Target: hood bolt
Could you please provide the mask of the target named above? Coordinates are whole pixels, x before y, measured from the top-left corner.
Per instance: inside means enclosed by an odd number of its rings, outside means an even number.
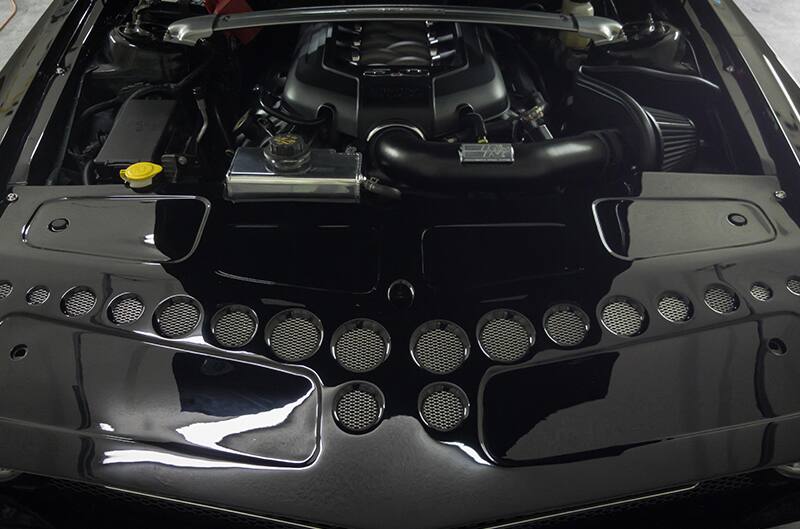
[[[10,203],[16,202],[19,198],[19,195],[15,193],[11,192],[13,193],[9,193],[6,197],[6,201]]]
[[[788,195],[787,194],[784,190],[778,190],[774,192],[774,196],[778,201],[782,201],[786,199]]]

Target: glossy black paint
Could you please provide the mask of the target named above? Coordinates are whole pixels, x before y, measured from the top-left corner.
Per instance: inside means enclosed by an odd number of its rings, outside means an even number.
[[[776,75],[751,79],[741,65],[763,68],[774,55],[750,41],[737,43],[742,54],[758,51],[762,58],[733,54],[724,36],[743,22],[731,5],[690,1],[692,16],[701,17],[738,71],[717,74],[739,90],[732,103],[754,111],[749,133],[759,138],[763,159],[774,161],[778,176],[647,173],[627,183],[595,188],[570,187],[561,193],[438,199],[409,197],[397,206],[231,204],[223,200],[220,186],[163,189],[160,195],[137,195],[120,187],[13,187],[19,200],[3,203],[0,217],[1,279],[13,282],[14,292],[0,302],[0,466],[223,507],[283,519],[348,527],[452,527],[480,525],[660,490],[800,459],[800,394],[793,383],[800,368],[797,316],[800,299],[785,287],[800,271],[800,201],[794,132],[788,77],[770,61]],[[533,321],[537,336],[532,355],[516,366],[494,365],[478,348],[474,330],[482,315],[497,308],[515,309]],[[408,349],[415,327],[439,317],[463,326],[473,345],[465,365],[449,376],[434,376],[415,366]],[[330,353],[330,337],[338,326],[354,317],[369,317],[384,325],[393,339],[388,360],[373,372],[355,375],[340,368]],[[298,365],[282,364],[268,351],[262,333],[267,320],[289,306],[312,310],[325,325],[321,351]],[[357,378],[375,384],[387,398],[383,421],[366,435],[351,435],[338,429],[331,413],[336,390]],[[437,380],[455,383],[467,394],[472,410],[463,425],[448,434],[426,429],[416,413],[420,391]],[[256,340],[239,352],[216,348],[207,323],[219,307],[234,303],[253,307],[261,321]],[[188,338],[167,341],[153,332],[152,317],[159,302],[177,293],[196,297],[204,311],[204,324]],[[554,347],[541,326],[547,308],[562,302],[576,303],[589,314],[591,326],[585,345],[570,350]],[[646,330],[636,338],[617,337],[604,330],[596,314],[605,301],[621,294],[640,302],[648,313]],[[107,302],[128,291],[140,295],[147,305],[143,318],[129,326],[115,326],[106,315]],[[99,301],[87,318],[67,319],[57,300],[76,284],[93,289]],[[666,291],[681,293],[694,303],[694,319],[678,326],[657,313],[658,298]],[[730,315],[719,315],[703,305],[704,290],[711,284],[725,284],[739,295],[740,307]],[[207,217],[156,214],[176,202],[207,204]],[[391,303],[387,289],[400,279],[414,286],[414,303]],[[29,307],[24,292],[36,285],[47,285],[52,295],[45,305]],[[755,281],[772,287],[773,299],[761,303],[748,294]],[[108,202],[137,203],[109,223]],[[55,218],[69,218],[70,228],[57,233],[48,229]],[[658,215],[639,214],[638,205],[658,200]],[[632,251],[636,239],[671,251]],[[157,248],[182,248],[154,259],[149,234]],[[75,201],[99,206],[48,210]],[[748,218],[744,227],[729,223],[731,213]],[[20,345],[27,346],[25,358],[11,358]]]

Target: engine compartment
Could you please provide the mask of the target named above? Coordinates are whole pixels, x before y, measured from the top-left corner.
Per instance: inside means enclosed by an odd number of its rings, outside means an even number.
[[[101,184],[125,185],[149,193],[174,184],[224,185],[226,198],[235,201],[383,202],[399,200],[406,194],[430,197],[477,193],[551,192],[571,186],[590,188],[629,181],[643,171],[758,172],[751,150],[739,148],[745,134],[716,80],[704,77],[701,56],[668,4],[596,2],[596,13],[622,24],[621,39],[600,45],[559,31],[506,25],[396,20],[303,23],[217,33],[191,48],[168,40],[170,24],[208,13],[203,3],[144,0],[130,4],[108,20],[108,32],[98,37],[98,51],[87,59],[65,154],[42,183],[86,185]],[[562,2],[537,3],[530,9],[557,13]],[[253,3],[252,9],[269,9],[269,2]]]
[[[5,426],[2,467],[282,520],[329,527],[442,528],[514,524],[580,508],[693,488],[697,482],[797,461],[799,394],[791,377],[798,369],[798,302],[796,172],[776,157],[782,138],[763,111],[769,102],[740,91],[752,80],[741,60],[725,63],[738,49],[724,41],[711,1],[593,1],[596,17],[624,26],[627,40],[600,44],[561,30],[460,20],[315,20],[257,28],[218,27],[190,45],[166,37],[209,11],[201,1],[73,3],[88,13],[66,61],[18,154],[8,201],[1,205],[0,347],[6,350],[0,420]],[[560,1],[512,5],[516,18],[539,14],[559,18]],[[256,13],[276,13],[287,3],[252,0]],[[442,93],[439,82],[465,72],[459,83]]]

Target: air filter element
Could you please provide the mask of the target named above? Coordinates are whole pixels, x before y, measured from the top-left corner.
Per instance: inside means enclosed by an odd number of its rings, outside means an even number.
[[[791,293],[795,295],[800,296],[800,278],[796,277],[791,277],[787,282],[787,288]]]
[[[482,317],[478,324],[476,332],[479,346],[486,356],[497,362],[510,363],[519,361],[529,353],[535,341],[535,330],[531,322],[524,316],[518,312],[511,310],[500,309],[488,313]]]
[[[739,299],[737,295],[725,286],[720,285],[716,285],[708,288],[705,293],[704,298],[706,305],[715,312],[722,314],[728,314],[736,311],[739,307]]]
[[[667,111],[651,108],[644,108],[654,126],[661,149],[661,171],[676,171],[690,169],[696,158],[699,147],[699,138],[694,123],[687,117]]]
[[[164,300],[156,309],[154,316],[154,327],[157,333],[163,337],[172,339],[179,338],[186,336],[196,329],[202,317],[202,311],[198,301],[188,296],[179,295]]]
[[[211,331],[217,342],[220,346],[227,348],[240,348],[250,343],[255,336],[258,325],[258,318],[254,311],[245,306],[239,305],[232,305],[221,308],[212,318],[211,323]]]
[[[82,286],[73,288],[66,292],[61,301],[61,309],[64,314],[69,317],[78,317],[83,316],[91,312],[95,305],[97,300],[96,296],[92,290],[87,287]]]
[[[563,347],[575,347],[581,344],[585,339],[588,333],[589,327],[589,319],[585,312],[575,305],[565,304],[561,304],[550,308],[545,315],[544,320],[544,325],[545,331],[549,338],[556,344]]]
[[[385,361],[389,354],[390,348],[390,337],[385,328],[375,321],[364,319],[356,319],[345,323],[336,330],[332,337],[332,354],[339,364],[347,370],[358,373],[368,372],[376,368]]]
[[[3,299],[7,297],[11,294],[13,290],[13,284],[7,281],[0,281],[0,299]]]
[[[672,323],[684,323],[690,321],[693,315],[693,307],[690,301],[685,297],[676,293],[666,293],[660,299],[658,305],[658,312],[663,318]]]
[[[750,291],[751,296],[755,299],[759,301],[764,302],[769,301],[773,296],[773,292],[771,288],[767,285],[762,283],[756,283],[751,286]]]
[[[322,342],[323,330],[320,320],[312,313],[303,309],[288,309],[277,314],[268,322],[265,331],[265,337],[267,344],[275,355],[280,359],[287,362],[298,362],[309,358],[317,352]]]
[[[359,434],[368,432],[377,426],[383,415],[385,407],[385,399],[380,390],[372,384],[360,381],[348,384],[339,390],[334,399],[334,418],[339,427],[350,433]]]
[[[467,397],[463,390],[453,384],[445,383],[434,383],[424,388],[420,395],[418,404],[420,416],[425,425],[440,432],[449,432],[460,426],[467,417],[469,412],[469,405]]]
[[[26,300],[28,304],[33,305],[41,305],[47,302],[50,296],[50,292],[48,288],[44,286],[37,286],[32,288],[27,292],[26,296]]]
[[[434,320],[426,323],[417,328],[412,335],[410,345],[413,358],[420,367],[432,373],[439,374],[447,374],[451,373],[460,367],[468,357],[470,349],[469,339],[463,329],[454,323],[443,320]]]
[[[604,327],[613,334],[618,336],[629,337],[637,336],[643,332],[646,321],[646,313],[643,307],[638,303],[630,298],[616,297],[609,301],[603,308],[601,312],[601,321]]]
[[[107,313],[109,320],[116,325],[129,325],[139,320],[143,314],[145,309],[144,303],[136,294],[130,293],[125,293],[115,298],[109,305]]]

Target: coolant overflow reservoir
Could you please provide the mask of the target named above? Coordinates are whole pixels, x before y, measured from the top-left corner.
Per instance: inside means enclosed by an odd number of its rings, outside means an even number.
[[[594,16],[594,8],[590,0],[563,0],[562,7],[562,13],[570,15],[581,16]],[[575,32],[562,31],[560,35],[561,39],[568,48],[580,50],[587,48],[591,42],[588,38],[581,36]]]

